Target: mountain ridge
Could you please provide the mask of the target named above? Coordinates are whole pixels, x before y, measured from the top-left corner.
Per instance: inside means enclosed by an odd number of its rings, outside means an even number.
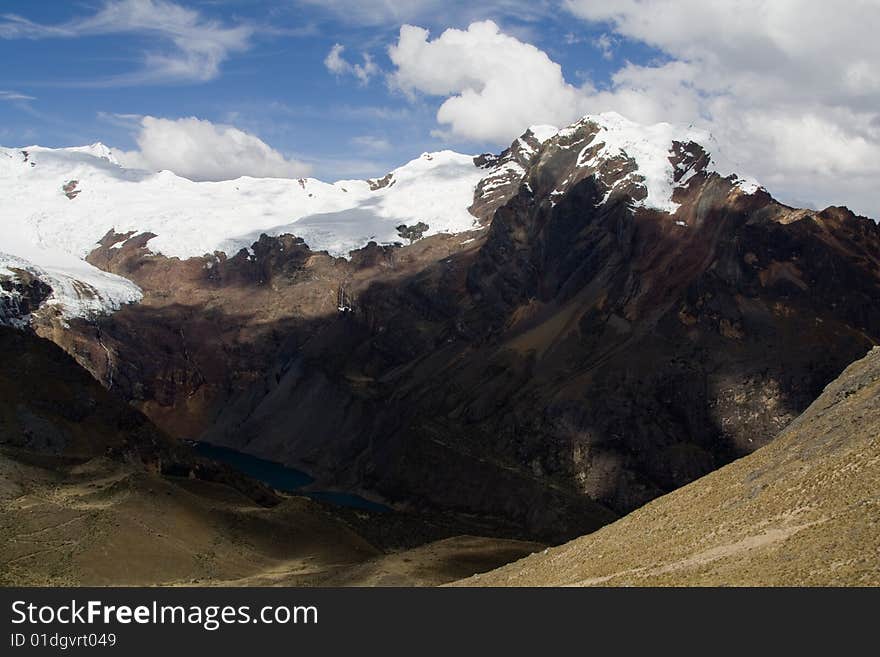
[[[315,250],[300,236],[262,234],[245,250],[179,259],[155,254],[152,232],[107,232],[87,259],[101,269],[131,279],[143,292],[143,299],[110,315],[66,321],[39,319],[34,328],[64,347],[105,386],[112,386],[172,436],[202,439],[308,470],[329,484],[376,492],[398,508],[446,510],[476,516],[542,540],[560,541],[589,531],[762,445],[806,407],[835,375],[879,341],[880,231],[875,223],[840,208],[797,210],[776,202],[767,191],[713,168],[707,151],[691,142],[673,141],[653,179],[639,173],[638,150],[607,153],[601,125],[588,119],[541,142],[527,132],[499,156],[479,156],[466,166],[476,182],[459,208],[468,215],[469,232],[428,235],[401,246],[370,242],[344,259]],[[380,193],[406,193],[402,180],[387,177],[362,183]],[[670,192],[658,210],[651,180]]]
[[[327,250],[332,256],[343,257],[373,241],[388,245],[404,241],[399,226],[424,225],[419,237],[441,232],[458,233],[481,228],[519,187],[533,158],[548,141],[568,138],[587,123],[596,126],[590,138],[596,145],[588,161],[582,161],[590,143],[581,150],[575,169],[587,168],[578,175],[599,175],[609,159],[629,161],[628,179],[648,192],[637,204],[674,210],[675,184],[680,187],[699,170],[708,172],[716,163],[701,146],[695,146],[702,156],[673,171],[666,159],[679,143],[693,143],[694,139],[712,140],[708,133],[665,123],[642,127],[614,113],[586,116],[564,129],[541,125],[531,126],[500,155],[470,156],[448,151],[425,153],[378,179],[338,181],[330,184],[311,178],[290,179],[241,177],[230,181],[197,183],[167,171],[152,172],[124,167],[104,143],[56,149],[33,145],[16,149],[0,148],[0,192],[8,201],[0,215],[7,227],[0,267],[7,281],[17,277],[13,270],[24,270],[54,289],[48,300],[65,317],[84,317],[115,310],[142,297],[140,290],[79,263],[112,232],[120,236],[115,249],[133,237],[150,233],[149,248],[154,254],[185,258],[221,252],[229,256],[250,245],[264,232],[271,236],[293,231],[315,251]],[[4,306],[16,306],[17,294],[6,284]],[[749,193],[759,188],[755,182],[740,182]],[[262,197],[271,202],[259,207],[247,208]],[[606,199],[620,181],[611,180]],[[246,220],[231,218],[244,212]],[[142,193],[131,191],[147,184]],[[572,184],[573,173],[563,184]],[[554,196],[565,192],[555,188]]]

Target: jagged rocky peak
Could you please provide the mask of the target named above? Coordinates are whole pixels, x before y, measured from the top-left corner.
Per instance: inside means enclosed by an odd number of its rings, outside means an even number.
[[[714,173],[728,180],[735,189],[746,194],[753,194],[761,187],[754,179],[737,175],[732,164],[722,158],[719,152],[711,153],[706,146],[715,144],[711,134],[693,127],[664,123],[643,126],[613,112],[587,115],[549,138],[534,165],[528,181],[537,197],[549,197],[552,203],[585,178],[593,176],[605,193],[600,202],[606,202],[613,196],[626,195],[633,207],[643,207],[674,214],[679,205],[674,199],[677,188],[685,187],[699,173],[704,177]]]
[[[589,177],[594,177],[604,194],[599,202],[604,203],[615,197],[622,197],[634,208],[642,207],[672,214],[679,208],[677,196],[695,180],[705,180],[714,173],[730,182],[730,192],[753,194],[763,188],[754,180],[737,172],[735,165],[724,160],[711,133],[691,127],[665,123],[642,125],[613,112],[585,116],[563,129],[542,125],[532,126],[499,155],[484,154],[475,158],[475,164],[489,171],[477,187],[471,212],[484,220],[490,219],[496,209],[511,199],[524,181],[538,198],[547,198],[553,205],[575,185]]]
[[[514,140],[511,145],[498,155],[487,153],[482,154],[474,158],[474,162],[477,166],[489,170],[493,175],[497,169],[505,164],[514,162],[524,169],[528,167],[533,157],[541,147],[543,143],[558,132],[557,128],[547,125],[537,125],[529,128],[519,137]]]
[[[545,125],[536,125],[530,127],[507,148],[498,155],[483,154],[474,158],[475,165],[488,171],[475,188],[474,202],[470,209],[471,213],[484,221],[489,221],[497,208],[504,204],[515,194],[544,143],[559,131],[556,127]]]

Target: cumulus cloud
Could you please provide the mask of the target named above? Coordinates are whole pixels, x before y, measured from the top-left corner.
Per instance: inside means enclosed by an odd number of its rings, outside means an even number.
[[[372,76],[376,74],[379,70],[372,57],[367,53],[362,54],[363,60],[363,64],[352,64],[343,57],[344,46],[337,43],[330,50],[324,61],[324,65],[328,70],[337,75],[342,75],[349,74],[354,76],[359,80],[361,84],[367,84]]]
[[[106,0],[95,14],[52,25],[37,23],[13,14],[4,15],[0,21],[0,39],[21,39],[72,38],[84,36],[119,34],[136,34],[149,36],[156,47],[144,53],[141,69],[127,73],[85,83],[90,86],[109,86],[187,80],[204,81],[216,78],[222,64],[232,52],[247,50],[255,28],[244,24],[229,26],[205,18],[197,11],[183,7],[169,0]]]
[[[613,110],[644,123],[666,121],[695,124],[711,131],[726,160],[737,163],[741,173],[757,176],[779,199],[823,205],[843,203],[868,216],[880,217],[880,197],[875,190],[880,168],[880,40],[872,33],[880,20],[880,3],[875,0],[846,3],[788,0],[743,0],[735,4],[718,0],[629,0],[602,4],[587,0],[565,0],[565,7],[575,16],[607,30],[592,44],[608,58],[623,41],[641,42],[660,50],[665,56],[645,65],[625,61],[613,74],[609,84],[598,88],[589,82],[577,87],[565,80],[560,66],[539,49],[502,32],[492,21],[473,23],[465,30],[449,29],[432,40],[427,30],[405,24],[388,52],[395,67],[388,80],[409,95],[423,94],[442,98],[436,120],[451,136],[503,145],[532,123],[565,124],[584,114]]]
[[[196,181],[233,179],[242,176],[267,177],[299,177],[307,174],[311,168],[304,163],[287,158],[255,136],[231,126],[217,124],[193,117],[177,119],[169,119],[146,116],[140,120],[140,129],[136,137],[138,150],[120,153],[118,157],[123,165],[154,170],[170,170],[182,176]]]
[[[590,104],[598,111],[611,108],[642,121],[666,120],[701,123],[709,128],[727,153],[784,199],[807,199],[816,204],[845,203],[876,218],[880,216],[880,205],[875,182],[880,172],[880,51],[875,28],[880,22],[880,2],[865,0],[843,3],[795,0],[743,0],[735,4],[718,0],[626,0],[614,3],[597,3],[586,0],[566,0],[567,9],[582,19],[609,23],[616,35],[645,43],[663,51],[672,60],[664,64],[639,66],[630,63],[616,72],[610,88],[591,94]]]
[[[561,67],[539,49],[503,33],[493,21],[471,23],[467,30],[449,29],[433,40],[429,40],[429,31],[409,24],[401,27],[398,42],[389,48],[389,56],[396,69],[390,77],[391,84],[408,93],[420,92],[435,96],[448,96],[437,112],[438,123],[448,126],[453,135],[473,140],[508,141],[533,123],[566,123],[575,119],[587,110],[583,91],[565,82]]]

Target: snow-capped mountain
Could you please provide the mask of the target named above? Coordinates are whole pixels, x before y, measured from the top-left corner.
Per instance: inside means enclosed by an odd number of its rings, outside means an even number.
[[[443,232],[459,232],[474,229],[477,219],[468,210],[474,199],[474,188],[487,172],[475,165],[473,157],[448,151],[426,153],[378,180],[345,180],[330,184],[313,179],[242,178],[219,182],[194,182],[167,171],[151,172],[123,168],[105,145],[97,144],[79,148],[51,149],[34,146],[20,149],[0,148],[0,193],[4,197],[0,218],[4,238],[0,246],[0,275],[11,276],[14,269],[26,269],[53,287],[53,302],[68,316],[82,316],[99,309],[114,310],[121,303],[139,299],[138,288],[93,267],[83,260],[110,229],[126,236],[150,233],[149,250],[169,257],[186,258],[221,251],[231,255],[255,242],[261,234],[295,233],[313,248],[341,257],[373,240],[381,244],[403,242],[397,227],[406,224],[426,223],[425,236]]]
[[[714,144],[714,138],[707,131],[665,123],[644,126],[631,121],[614,112],[608,112],[595,116],[587,116],[557,133],[553,141],[558,147],[577,152],[577,158],[571,171],[552,192],[551,196],[559,196],[584,177],[595,176],[605,187],[604,203],[616,192],[632,186],[639,188],[632,196],[632,207],[644,207],[674,214],[680,205],[674,201],[675,188],[685,186],[695,174],[714,172],[724,178],[730,178],[743,193],[752,194],[761,187],[753,178],[739,176],[731,163],[724,160],[716,147],[712,153],[708,147]],[[694,154],[698,152],[702,157],[681,157],[683,151]]]
[[[251,179],[199,184],[172,174],[123,169],[106,148],[4,150],[0,156],[0,215],[6,264],[0,275],[0,307],[64,349],[93,375],[173,436],[203,440],[293,465],[306,462],[312,472],[346,488],[375,491],[388,501],[497,518],[554,541],[588,530],[765,443],[796,416],[841,369],[880,339],[880,226],[843,208],[803,211],[780,204],[754,181],[736,176],[706,134],[685,126],[640,126],[613,114],[601,114],[560,129],[534,125],[499,155],[426,154],[378,179],[362,181]],[[95,307],[119,310],[92,319]]]
[[[111,230],[118,236],[117,248],[130,237],[150,233],[147,247],[154,253],[182,259],[220,252],[231,255],[251,246],[263,232],[271,236],[289,233],[301,237],[310,248],[341,258],[369,243],[390,244],[405,242],[399,226],[418,226],[417,236],[463,232],[482,227],[494,211],[516,192],[532,162],[544,150],[564,150],[576,156],[566,176],[559,178],[550,195],[551,203],[584,177],[593,176],[606,188],[605,200],[621,189],[631,194],[633,206],[675,212],[674,192],[699,171],[731,175],[730,169],[707,157],[674,158],[677,149],[686,146],[702,154],[711,136],[698,130],[667,124],[640,126],[612,113],[586,117],[561,131],[551,126],[532,126],[499,156],[470,156],[448,151],[426,153],[377,180],[342,180],[331,184],[314,179],[242,178],[219,182],[194,182],[168,171],[151,172],[122,167],[105,144],[59,149],[32,146],[18,149],[0,148],[0,222],[4,238],[0,246],[0,276],[14,277],[16,271],[26,271],[53,288],[48,302],[67,316],[85,316],[140,299],[140,290],[124,279],[102,272],[83,260]],[[745,193],[758,189],[754,181],[742,180],[739,185]],[[7,284],[6,304],[12,307],[16,292]]]
[[[395,227],[417,219],[429,224],[428,234],[472,229],[475,218],[466,211],[472,201],[474,187],[486,173],[474,165],[473,157],[447,151],[426,154],[391,172],[387,184],[381,185],[364,180],[345,180],[330,184],[310,178],[301,179],[243,178],[218,182],[194,182],[168,171],[151,172],[123,168],[114,161],[110,152],[100,145],[81,149],[48,149],[33,147],[18,150],[0,149],[0,189],[6,198],[0,217],[9,231],[36,245],[58,248],[84,258],[110,228],[119,233],[154,233],[149,246],[156,253],[183,258],[221,251],[232,253],[250,246],[262,231],[271,234],[295,231],[315,250],[325,250],[340,257],[372,240],[380,243],[401,241]]]

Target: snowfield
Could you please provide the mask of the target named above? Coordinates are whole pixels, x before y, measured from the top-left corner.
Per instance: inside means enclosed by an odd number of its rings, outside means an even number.
[[[138,302],[143,296],[139,287],[123,277],[102,271],[74,255],[57,250],[40,248],[4,235],[0,247],[0,277],[18,278],[17,271],[26,271],[52,288],[52,293],[43,305],[57,309],[63,318],[80,317],[89,317],[116,310],[124,304]],[[13,306],[17,306],[16,293],[0,289],[0,298],[5,297]]]
[[[394,171],[389,185],[372,190],[369,181],[351,180],[329,184],[313,179],[242,178],[220,182],[194,182],[167,171],[152,172],[122,168],[104,144],[84,147],[51,149],[35,146],[18,149],[0,148],[0,276],[15,277],[13,269],[25,269],[51,286],[55,292],[46,304],[56,306],[65,317],[85,317],[100,312],[109,312],[141,298],[141,291],[126,279],[103,272],[82,260],[111,229],[119,233],[155,233],[148,245],[153,252],[180,259],[221,251],[232,254],[250,246],[262,234],[292,233],[303,238],[313,250],[325,250],[341,258],[372,240],[382,243],[400,242],[397,226],[421,221],[430,226],[425,235],[474,229],[475,219],[466,209],[472,204],[475,185],[487,172],[475,166],[472,157],[452,152],[427,153]]]
[[[346,180],[328,184],[315,179],[242,178],[218,182],[195,182],[168,171],[146,171],[122,167],[109,148],[99,143],[84,147],[52,149],[37,146],[0,149],[0,277],[14,277],[13,268],[28,270],[53,287],[51,302],[67,317],[111,311],[142,298],[139,288],[125,279],[102,272],[82,260],[111,229],[120,234],[152,232],[147,248],[170,257],[187,258],[221,251],[231,255],[251,246],[262,234],[293,233],[313,248],[341,258],[371,241],[385,244],[403,241],[396,227],[423,222],[429,226],[424,235],[465,232],[478,226],[469,211],[477,185],[487,177],[484,194],[492,194],[495,187],[526,175],[522,167],[511,161],[486,170],[475,166],[473,156],[447,151],[424,154],[395,170],[383,181]],[[541,143],[571,133],[586,120],[596,121],[601,130],[590,143],[582,146],[578,167],[595,167],[600,159],[624,154],[638,164],[635,182],[648,188],[642,205],[675,212],[673,174],[669,158],[673,140],[712,143],[708,133],[664,124],[641,126],[613,113],[588,116],[562,131],[552,126],[531,126],[530,131]],[[746,194],[759,187],[751,180],[737,182]],[[592,143],[604,143],[597,155],[584,159]],[[520,138],[520,146],[530,154],[535,150]],[[713,158],[712,169],[727,175]]]
[[[232,254],[251,245],[262,231],[273,235],[289,231],[304,239],[313,250],[324,250],[341,257],[373,240],[384,244],[401,240],[395,227],[422,221],[430,225],[426,234],[467,231],[474,226],[474,218],[467,209],[473,201],[473,189],[486,172],[475,166],[472,157],[448,151],[423,155],[392,172],[392,184],[371,192],[368,181],[348,180],[329,184],[313,179],[242,178],[218,182],[194,182],[168,171],[152,172],[121,168],[105,145],[97,144],[90,147],[70,149],[25,148],[0,150],[0,192],[4,200],[0,213],[3,229],[39,246],[57,248],[83,258],[111,228],[120,233],[154,232],[149,248],[170,257],[186,258],[222,251]],[[76,197],[69,199],[61,187],[75,180]]]

